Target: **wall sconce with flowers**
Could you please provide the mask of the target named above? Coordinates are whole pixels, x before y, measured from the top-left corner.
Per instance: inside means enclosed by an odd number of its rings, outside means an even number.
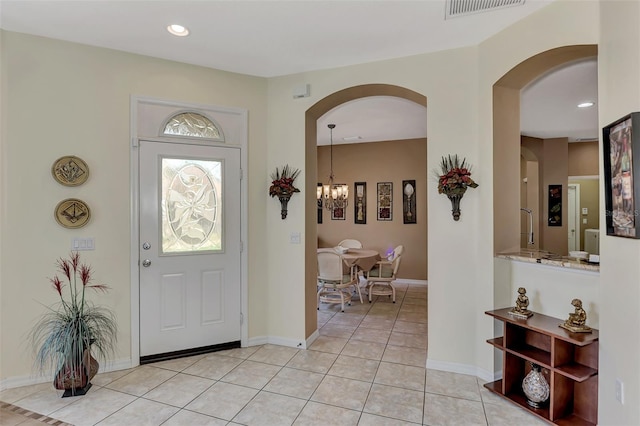
[[[287,217],[287,206],[292,194],[301,191],[292,184],[300,173],[300,169],[294,169],[287,165],[286,165],[281,168],[283,169],[276,168],[275,172],[271,174],[272,183],[269,189],[269,194],[272,198],[277,196],[281,204],[281,218],[284,219]]]
[[[460,201],[468,188],[475,188],[479,185],[471,179],[471,166],[468,165],[464,157],[461,162],[458,155],[442,157],[440,165],[441,173],[436,173],[438,178],[438,193],[447,195],[451,202],[452,206],[452,214],[455,221],[459,220],[461,214],[460,207]]]

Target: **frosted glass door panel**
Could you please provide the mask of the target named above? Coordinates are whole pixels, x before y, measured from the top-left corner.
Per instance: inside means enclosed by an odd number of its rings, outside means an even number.
[[[223,196],[222,192],[223,162],[216,160],[195,160],[175,158],[162,158],[162,184],[160,202],[160,206],[162,221],[162,254],[168,254],[213,251],[223,251],[222,220],[222,210]]]

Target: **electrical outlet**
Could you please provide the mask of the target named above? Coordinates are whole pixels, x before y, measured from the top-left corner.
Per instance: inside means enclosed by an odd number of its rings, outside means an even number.
[[[616,400],[622,404],[624,404],[624,384],[620,379],[616,379],[615,384],[615,394]]]
[[[290,237],[290,243],[293,244],[300,244],[301,242],[301,233],[299,232],[291,232]]]

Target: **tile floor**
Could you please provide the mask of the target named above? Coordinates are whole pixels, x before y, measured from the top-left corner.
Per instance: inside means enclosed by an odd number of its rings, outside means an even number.
[[[487,391],[476,377],[426,369],[427,345],[427,287],[406,285],[398,288],[397,303],[393,305],[387,297],[377,298],[372,304],[355,302],[341,313],[339,305],[322,305],[318,315],[319,337],[308,350],[271,345],[243,348],[146,365],[128,370],[99,374],[93,380],[93,388],[83,397],[60,398],[61,392],[53,389],[50,383],[0,391],[0,424],[31,426],[46,424],[57,425],[162,425],[166,426],[225,425],[437,425],[544,425],[543,421]]]

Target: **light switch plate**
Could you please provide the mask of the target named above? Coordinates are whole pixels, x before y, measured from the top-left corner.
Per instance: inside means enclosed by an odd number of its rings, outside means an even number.
[[[582,213],[583,215],[587,215],[588,213],[588,208],[584,207],[586,208],[582,208]]]
[[[292,232],[290,235],[290,243],[293,244],[300,244],[301,242],[301,236],[300,232]]]
[[[94,250],[95,246],[94,237],[89,237],[87,238],[73,238],[71,242],[71,250],[76,251]]]

